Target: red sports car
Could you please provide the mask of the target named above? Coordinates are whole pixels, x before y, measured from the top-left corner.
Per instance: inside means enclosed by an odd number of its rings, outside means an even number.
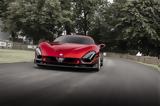
[[[75,35],[67,35],[65,36],[61,36],[54,40],[54,42],[49,42],[45,41],[40,43],[36,49],[35,52],[35,63],[39,66],[54,66],[67,67],[86,68],[93,68],[97,70],[98,72],[100,69],[102,65],[103,67],[103,57],[100,51],[105,45],[104,44],[96,45],[94,41],[91,37],[87,36]]]

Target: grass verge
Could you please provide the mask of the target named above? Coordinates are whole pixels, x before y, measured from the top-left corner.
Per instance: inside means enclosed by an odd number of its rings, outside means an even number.
[[[34,57],[34,51],[20,50],[5,49],[0,49],[0,63],[7,63],[22,62],[29,62],[33,61]]]
[[[158,70],[159,72],[160,70],[160,65],[149,64],[140,62],[138,62],[138,63],[148,66],[152,67]]]

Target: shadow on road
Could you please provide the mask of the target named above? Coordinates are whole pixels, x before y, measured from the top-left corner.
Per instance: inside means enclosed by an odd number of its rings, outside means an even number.
[[[89,68],[76,68],[64,67],[60,67],[46,66],[34,66],[34,68],[44,70],[57,71],[61,71],[70,72],[83,73],[96,73],[97,71],[93,69]]]

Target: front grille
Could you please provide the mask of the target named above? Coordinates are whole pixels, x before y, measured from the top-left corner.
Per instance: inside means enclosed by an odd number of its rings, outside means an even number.
[[[77,59],[73,58],[65,58],[63,62],[66,63],[75,63]]]
[[[57,62],[56,58],[54,57],[46,57],[46,61],[49,62]]]
[[[44,57],[46,58],[46,62],[52,64],[58,63],[63,64],[63,63],[68,64],[75,64],[78,59],[74,58],[63,58],[65,59],[61,62],[58,62],[57,58],[55,57]]]

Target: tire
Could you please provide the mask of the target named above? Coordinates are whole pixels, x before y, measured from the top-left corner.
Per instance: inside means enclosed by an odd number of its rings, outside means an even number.
[[[101,67],[101,58],[99,56],[98,61],[98,62],[95,69],[96,71],[100,71]]]
[[[101,64],[100,62],[102,68],[103,64],[103,56],[101,59]]]
[[[37,64],[36,63],[37,67],[42,68],[44,66]]]

